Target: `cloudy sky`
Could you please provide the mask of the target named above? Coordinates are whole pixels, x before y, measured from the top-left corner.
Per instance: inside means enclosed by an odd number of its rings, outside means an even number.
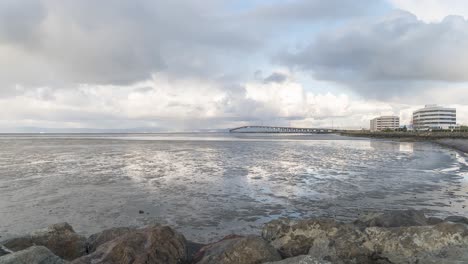
[[[426,104],[438,104],[457,107],[459,123],[468,124],[468,0],[175,0],[1,0],[0,8],[0,132],[32,131],[36,128],[65,129],[133,129],[161,131],[178,131],[227,128],[250,124],[356,128],[367,127],[370,117],[391,114],[400,115],[403,123],[409,122],[412,111]]]

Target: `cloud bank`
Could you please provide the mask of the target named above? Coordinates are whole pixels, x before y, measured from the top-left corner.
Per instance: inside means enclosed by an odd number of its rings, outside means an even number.
[[[363,96],[368,97],[386,98],[406,93],[424,92],[436,82],[456,83],[468,81],[468,49],[468,21],[459,16],[449,16],[439,23],[427,23],[420,20],[408,12],[397,11],[387,16],[373,20],[360,21],[338,29],[326,32],[314,39],[310,45],[298,51],[280,54],[278,60],[284,65],[310,71],[315,78],[346,84]]]
[[[458,104],[462,109],[468,98],[465,87],[468,82],[467,61],[468,23],[463,17],[465,4],[459,2],[461,13],[443,7],[440,14],[431,9],[449,5],[436,0],[424,6],[417,1],[381,0],[295,0],[287,1],[173,0],[104,0],[100,1],[44,0],[5,0],[0,2],[0,104],[4,110],[0,114],[0,132],[18,127],[93,128],[153,128],[163,130],[194,130],[202,128],[227,128],[239,125],[259,123],[277,125],[322,126],[338,125],[357,128],[367,126],[368,119],[381,114],[396,114],[426,103]],[[468,115],[460,114],[460,120],[468,123]],[[394,7],[411,11],[395,10]]]

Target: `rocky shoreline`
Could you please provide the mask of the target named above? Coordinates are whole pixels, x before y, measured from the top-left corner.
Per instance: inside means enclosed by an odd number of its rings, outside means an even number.
[[[0,264],[61,264],[68,263],[75,264],[150,263],[161,264],[246,264],[267,263],[271,264],[352,263],[377,263],[381,264],[400,263],[468,263],[468,219],[464,217],[452,216],[445,219],[426,217],[422,211],[405,210],[376,213],[363,216],[351,223],[345,223],[330,219],[317,218],[297,220],[283,218],[266,223],[261,234],[244,236],[230,235],[214,243],[204,245],[186,240],[184,235],[167,226],[153,225],[139,228],[129,227],[121,227],[105,230],[87,237],[77,234],[68,223],[55,224],[23,236],[0,242]]]

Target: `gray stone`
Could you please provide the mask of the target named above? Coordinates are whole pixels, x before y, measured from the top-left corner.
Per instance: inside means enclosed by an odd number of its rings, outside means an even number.
[[[28,235],[21,237],[10,239],[0,244],[13,251],[20,251],[35,245],[45,246],[56,255],[67,260],[72,260],[78,257],[82,256],[86,253],[85,244],[86,239],[82,236],[78,235],[68,223],[58,223],[60,224],[55,224],[43,229],[38,230]]]
[[[335,262],[345,258],[359,263],[373,263],[372,253],[364,244],[367,240],[367,235],[354,225],[338,223],[331,219],[312,219],[296,221],[285,219],[279,219],[271,222],[265,225],[262,232],[262,236],[286,258],[307,254],[311,255],[319,260],[328,260]]]
[[[449,221],[450,222],[466,224],[468,225],[468,218],[461,216],[450,216],[446,218],[445,217],[445,221]]]
[[[32,246],[32,247],[0,257],[0,264],[63,264],[67,263],[66,261],[57,256],[53,254],[50,250],[43,246]]]
[[[2,245],[0,245],[0,256],[6,255],[12,253],[14,252]]]
[[[296,221],[282,218],[280,219],[271,221],[264,226],[262,232],[262,237],[266,240],[278,250],[282,256],[286,258],[300,255],[304,255],[308,253],[314,242],[318,238],[326,238],[330,237],[337,232],[340,225],[330,219],[313,219]]]
[[[428,217],[427,220],[428,225],[434,225],[439,224],[443,222],[444,222],[444,220],[436,217]]]
[[[92,253],[93,252],[101,245],[116,238],[135,230],[137,228],[121,227],[116,227],[118,228],[113,228],[105,230],[101,232],[91,235],[86,241],[86,250],[88,254]]]
[[[208,246],[205,244],[203,244],[187,240],[187,245],[188,259],[189,263],[192,263],[197,254],[203,247]]]
[[[440,256],[450,248],[458,247],[468,249],[468,229],[463,225],[444,222],[440,224],[432,226],[420,226],[392,228],[369,227],[365,231],[368,237],[368,241],[364,245],[376,254],[387,259],[392,263],[423,263],[420,259],[429,259],[439,255]]]
[[[268,262],[263,264],[333,264],[330,262],[325,260],[321,260],[309,255],[302,255],[300,256],[294,257],[285,259],[280,261],[272,262]]]
[[[445,260],[456,261],[452,263],[465,263],[466,255],[463,251],[468,251],[468,229],[465,225],[447,222],[434,225],[420,226],[386,227],[370,227],[364,228],[349,224],[338,223],[332,220],[322,219],[314,219],[295,221],[283,219],[270,222],[263,228],[262,236],[268,241],[286,258],[307,254],[318,260],[325,260],[334,263],[428,263],[429,259],[440,260],[443,264]],[[458,247],[458,251],[453,249]]]
[[[428,225],[428,220],[422,211],[415,210],[409,209],[411,210],[400,210],[390,211],[379,213],[371,213],[363,216],[354,223],[357,225],[367,227],[391,227],[414,226],[421,226]]]
[[[159,264],[174,264],[185,263],[187,260],[187,247],[185,237],[177,232],[166,226],[156,225],[130,231],[97,247],[93,253],[79,258],[71,262],[74,264],[111,264],[115,263],[124,264],[142,264],[146,263]]]
[[[418,263],[431,264],[457,264],[468,263],[468,251],[466,247],[449,247],[441,251],[436,254],[420,254],[417,257]]]
[[[238,237],[240,236],[229,236],[218,242],[206,246],[201,249],[195,260],[195,263],[200,264],[254,264],[267,262],[281,260],[281,257],[275,249],[260,237],[254,236]]]

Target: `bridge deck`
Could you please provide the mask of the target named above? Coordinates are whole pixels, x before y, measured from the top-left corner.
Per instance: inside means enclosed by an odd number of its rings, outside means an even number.
[[[230,133],[332,133],[336,132],[336,131],[332,129],[320,128],[302,128],[286,127],[264,126],[244,126],[235,128],[229,130]]]

